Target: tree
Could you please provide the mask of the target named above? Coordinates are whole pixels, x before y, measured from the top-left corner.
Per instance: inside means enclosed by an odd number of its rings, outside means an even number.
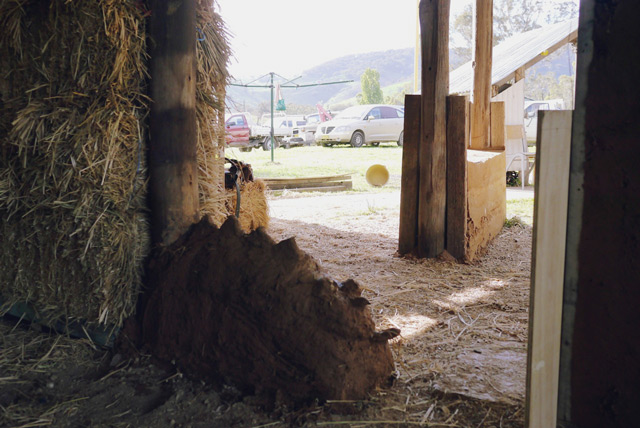
[[[463,12],[456,16],[451,22],[450,32],[452,35],[452,39],[458,41],[458,46],[454,47],[455,52],[467,61],[471,59],[471,49],[473,37],[472,31],[473,23],[473,7],[471,4],[467,4],[463,10]]]
[[[302,115],[311,114],[316,112],[316,107],[313,105],[304,105],[291,103],[287,103],[287,115]],[[269,101],[264,101],[259,103],[249,111],[259,119],[264,115],[270,114],[271,110],[271,106]],[[278,115],[282,115],[282,113],[277,111]],[[274,117],[276,117],[274,112]]]
[[[378,104],[384,102],[384,98],[383,93],[380,87],[380,75],[378,71],[370,68],[367,68],[361,76],[361,86],[362,92],[357,96],[359,104]]]
[[[494,46],[513,35],[532,30],[540,27],[539,23],[543,10],[543,5],[541,0],[497,0],[494,4],[494,33],[493,42]]]
[[[564,1],[560,1],[555,3],[552,8],[548,11],[545,20],[548,24],[552,24],[574,18],[578,16],[578,10],[579,8],[577,0],[566,0]]]
[[[391,93],[385,97],[385,103],[395,105],[404,105],[405,100],[405,96],[407,93],[411,93],[412,83],[404,83],[400,89],[395,92]]]
[[[514,35],[538,28],[544,23],[551,24],[574,18],[578,12],[577,0],[555,1],[552,5],[542,0],[494,0],[493,31],[493,46]],[[472,29],[473,21],[473,6],[468,3],[463,12],[453,18],[451,32],[454,38],[458,40],[459,44],[454,50],[470,61],[473,37]]]
[[[557,75],[557,71],[537,72],[535,67],[527,71],[525,83],[525,97],[538,100],[563,98],[566,109],[573,109],[574,87],[575,81],[573,71],[569,75],[565,74]],[[556,61],[564,56],[568,58],[570,70],[575,67],[575,62],[570,60],[573,48],[570,44],[549,55],[549,61]]]
[[[574,77],[567,75],[563,75],[556,77],[555,73],[552,71],[545,73],[532,73],[527,79],[525,89],[525,96],[531,99],[538,100],[559,99],[563,99],[565,109],[573,109],[573,99]]]

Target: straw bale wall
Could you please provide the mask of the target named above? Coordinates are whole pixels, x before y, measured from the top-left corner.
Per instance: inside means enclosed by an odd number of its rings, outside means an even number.
[[[249,233],[261,227],[267,228],[270,219],[268,209],[268,202],[265,194],[266,190],[266,185],[262,180],[257,180],[242,184],[240,194],[240,208],[238,222],[241,229],[244,233]],[[231,215],[235,215],[237,206],[237,191],[234,189],[227,189],[226,211]]]
[[[198,1],[197,10],[198,33],[197,52],[197,68],[196,109],[197,121],[200,206],[201,214],[207,214],[219,227],[230,214],[225,208],[228,197],[224,189],[224,158],[225,136],[224,132],[225,90],[228,77],[227,66],[231,52],[227,41],[228,35],[223,22],[211,7],[212,0]]]
[[[25,0],[0,0],[0,164],[0,299],[6,304],[27,300],[46,318],[78,319],[118,325],[134,311],[141,284],[143,262],[149,251],[149,238],[146,187],[147,116],[149,111],[146,24],[148,13],[142,1],[110,0],[80,2]],[[218,16],[203,2],[199,4],[198,81],[198,134],[201,205],[203,211],[221,223],[224,216],[223,161],[223,104],[229,52],[224,27]]]

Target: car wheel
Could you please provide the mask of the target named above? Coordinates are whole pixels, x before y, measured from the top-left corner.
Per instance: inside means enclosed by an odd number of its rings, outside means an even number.
[[[266,151],[271,150],[271,139],[270,137],[266,137],[263,141],[263,143],[262,145],[264,150]],[[279,143],[277,139],[275,137],[274,139],[275,143],[275,147],[273,148],[277,148],[279,147]]]
[[[323,143],[322,146],[325,147],[331,147],[334,145],[331,143]]]
[[[398,146],[402,147],[403,145],[403,133],[404,135],[403,131],[402,131],[397,142]]]
[[[370,144],[374,147],[378,147],[380,144],[380,142],[374,142]]]
[[[350,143],[352,147],[361,147],[364,143],[365,140],[364,135],[361,131],[358,131],[354,132],[351,138]]]

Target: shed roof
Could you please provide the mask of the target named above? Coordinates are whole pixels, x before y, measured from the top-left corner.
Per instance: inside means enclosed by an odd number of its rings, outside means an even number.
[[[566,44],[577,40],[578,24],[578,18],[570,20],[533,30],[513,36],[493,48],[492,75],[492,85],[499,86],[516,77],[516,71],[526,69],[545,58],[543,52],[551,53]],[[451,94],[469,93],[473,85],[473,73],[472,60],[451,71],[449,90]]]

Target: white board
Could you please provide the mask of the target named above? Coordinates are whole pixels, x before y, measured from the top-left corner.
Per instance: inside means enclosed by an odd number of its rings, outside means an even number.
[[[526,426],[530,428],[547,428],[556,426],[557,414],[558,386],[561,335],[562,306],[569,180],[572,111],[542,111],[539,119],[536,164],[537,171],[535,183],[534,226],[530,307],[528,359],[527,369]]]

